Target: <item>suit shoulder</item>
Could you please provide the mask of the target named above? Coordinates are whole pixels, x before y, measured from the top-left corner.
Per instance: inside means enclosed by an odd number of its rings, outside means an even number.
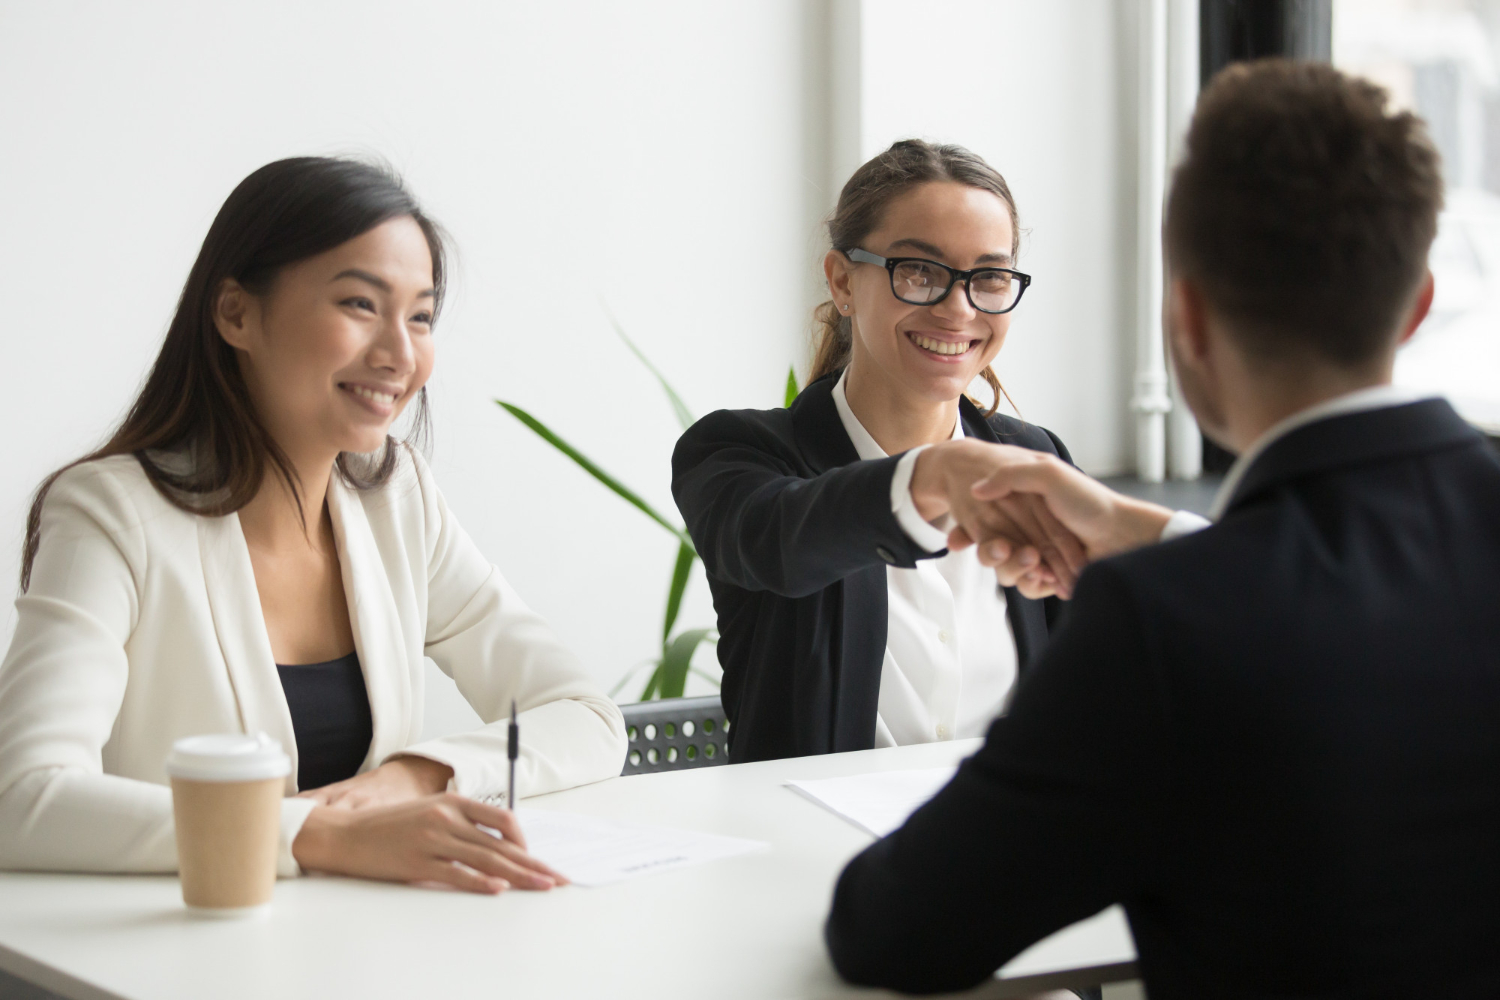
[[[712,453],[727,447],[750,448],[780,455],[795,450],[793,425],[790,410],[779,408],[765,410],[757,409],[717,410],[702,417],[683,433],[674,449],[673,466],[679,470],[691,467]]]
[[[85,509],[97,519],[126,522],[139,520],[142,515],[157,512],[164,508],[174,509],[149,478],[136,457],[128,454],[111,456],[80,463],[64,470],[53,482],[44,501],[44,510],[68,507]]]
[[[1042,427],[1009,415],[997,413],[986,418],[986,422],[1000,443],[1014,445],[1068,458],[1068,452],[1057,435]]]
[[[172,504],[149,478],[135,455],[119,455],[81,463],[63,471],[52,483],[42,504],[39,542],[42,547],[66,539],[106,538],[130,565],[141,572],[149,563],[148,552],[157,545],[169,550],[191,543],[199,516]]]

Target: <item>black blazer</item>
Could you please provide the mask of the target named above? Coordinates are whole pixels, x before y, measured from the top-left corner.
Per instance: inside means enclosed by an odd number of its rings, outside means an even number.
[[[680,438],[673,456],[673,494],[706,569],[718,620],[723,704],[730,720],[733,761],[739,762],[865,749],[873,747],[881,669],[887,640],[887,564],[908,568],[931,556],[908,538],[890,510],[890,485],[899,456],[860,462],[831,398],[836,375],[809,384],[789,409],[718,411],[699,420]],[[998,414],[987,420],[964,398],[960,410],[966,435],[1070,457],[1059,439],[1038,427]],[[1040,654],[1059,601],[1032,601],[1007,588],[1007,606],[1022,671]]]
[[[919,992],[970,986],[1042,936],[1117,901],[1127,909],[1151,1000],[1500,996],[1500,461],[1444,401],[1434,400],[1318,421],[1275,441],[1248,470],[1220,523],[1197,534],[1099,563],[1085,571],[1066,622],[976,757],[902,828],[855,858],[840,879],[825,934],[834,962],[853,981]]]

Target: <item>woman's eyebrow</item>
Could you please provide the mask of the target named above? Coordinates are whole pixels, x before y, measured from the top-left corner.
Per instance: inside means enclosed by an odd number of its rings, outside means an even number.
[[[386,293],[394,292],[392,286],[386,281],[378,276],[364,270],[351,268],[340,272],[331,279],[330,283],[346,278],[352,278],[363,281]],[[418,298],[435,297],[435,289],[430,288],[418,293]]]
[[[931,257],[940,261],[944,255],[942,249],[926,241],[914,238],[903,238],[890,244],[889,249],[908,248]],[[975,266],[981,266],[990,265],[1006,267],[1012,262],[1009,254],[996,252],[982,255],[975,260]]]
[[[905,247],[939,260],[943,255],[943,251],[935,245],[916,238],[904,238],[895,241],[889,245],[889,250]]]

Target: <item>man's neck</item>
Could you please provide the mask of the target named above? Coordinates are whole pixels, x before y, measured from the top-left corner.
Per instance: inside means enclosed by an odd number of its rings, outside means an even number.
[[[1227,444],[1238,453],[1243,453],[1275,426],[1298,413],[1342,396],[1365,389],[1391,384],[1393,357],[1378,364],[1355,369],[1345,369],[1315,362],[1260,368],[1253,372],[1246,372],[1229,394],[1225,408]]]
[[[958,417],[958,399],[931,401],[898,391],[878,377],[851,363],[844,377],[844,392],[850,411],[887,455],[895,455],[925,444],[936,444],[951,439]]]

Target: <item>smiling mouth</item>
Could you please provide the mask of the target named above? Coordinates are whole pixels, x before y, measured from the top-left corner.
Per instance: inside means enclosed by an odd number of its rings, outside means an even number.
[[[341,387],[355,395],[373,402],[389,405],[394,403],[398,397],[398,394],[385,393],[359,386],[345,383]]]
[[[907,337],[915,345],[924,351],[933,354],[948,357],[963,355],[974,349],[981,342],[977,340],[960,341],[955,342],[932,339],[916,333],[908,333]]]

